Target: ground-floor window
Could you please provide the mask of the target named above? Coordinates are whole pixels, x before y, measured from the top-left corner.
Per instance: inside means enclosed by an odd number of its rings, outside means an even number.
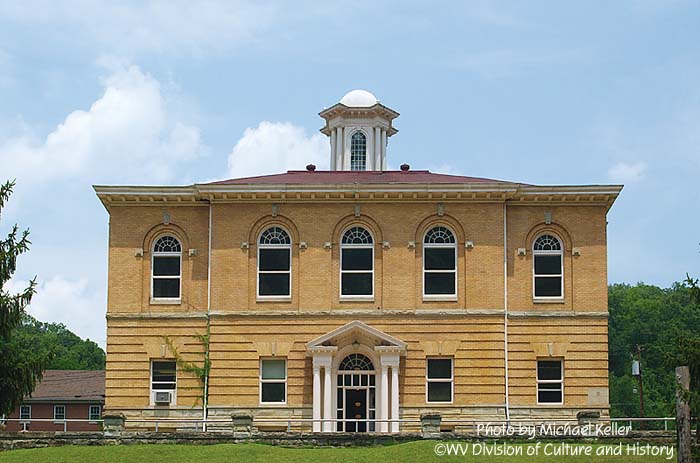
[[[260,366],[260,403],[269,403],[282,404],[286,403],[286,384],[287,376],[285,359],[262,359]]]
[[[426,393],[426,401],[429,403],[449,403],[453,401],[453,358],[427,358],[426,375],[427,390]]]
[[[537,400],[538,404],[563,404],[563,361],[560,359],[537,360]]]
[[[65,421],[66,417],[66,409],[64,405],[55,405],[54,408],[54,421]]]
[[[91,421],[95,421],[100,419],[101,415],[101,406],[99,405],[90,405],[89,410],[89,420]]]
[[[173,360],[153,360],[151,366],[151,387],[152,401],[157,404],[169,404],[173,402],[173,395],[177,388],[176,379],[177,379],[176,370],[176,362]]]
[[[30,420],[31,418],[31,406],[29,405],[21,405],[20,407],[20,411],[19,416],[20,420]]]

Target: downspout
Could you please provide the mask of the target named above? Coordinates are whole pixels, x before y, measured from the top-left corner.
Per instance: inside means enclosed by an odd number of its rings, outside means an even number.
[[[503,209],[503,241],[504,277],[504,340],[505,382],[505,410],[506,420],[509,424],[510,419],[509,400],[509,369],[508,364],[509,360],[508,353],[508,285],[507,281],[508,275],[508,262],[507,239],[507,204],[504,200]]]
[[[208,221],[208,240],[207,263],[207,311],[206,318],[207,344],[205,347],[205,369],[209,359],[209,354],[211,338],[210,337],[210,322],[211,300],[211,269],[212,233],[212,204],[210,198],[209,202]],[[206,432],[207,428],[206,423],[208,416],[208,389],[209,369],[207,369],[204,381],[203,414],[202,432]]]

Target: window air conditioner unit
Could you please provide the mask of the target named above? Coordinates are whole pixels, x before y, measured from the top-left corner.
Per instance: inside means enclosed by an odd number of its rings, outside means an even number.
[[[159,391],[155,393],[155,397],[154,402],[157,404],[170,404],[172,399],[172,395],[171,392],[167,392]]]

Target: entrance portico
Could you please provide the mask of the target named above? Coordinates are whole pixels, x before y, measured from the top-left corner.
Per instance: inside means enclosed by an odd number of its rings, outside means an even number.
[[[406,347],[405,343],[362,322],[355,320],[307,343],[307,354],[313,357],[313,432],[347,431],[352,432],[399,432],[399,421],[388,422],[399,419],[399,376],[400,356],[405,355]]]

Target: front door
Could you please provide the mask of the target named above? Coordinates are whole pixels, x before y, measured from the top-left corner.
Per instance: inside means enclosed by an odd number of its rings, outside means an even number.
[[[367,389],[346,389],[345,406],[345,419],[364,420],[367,418]],[[358,422],[354,421],[352,422],[347,422],[345,428],[346,432],[367,432],[367,421]]]

